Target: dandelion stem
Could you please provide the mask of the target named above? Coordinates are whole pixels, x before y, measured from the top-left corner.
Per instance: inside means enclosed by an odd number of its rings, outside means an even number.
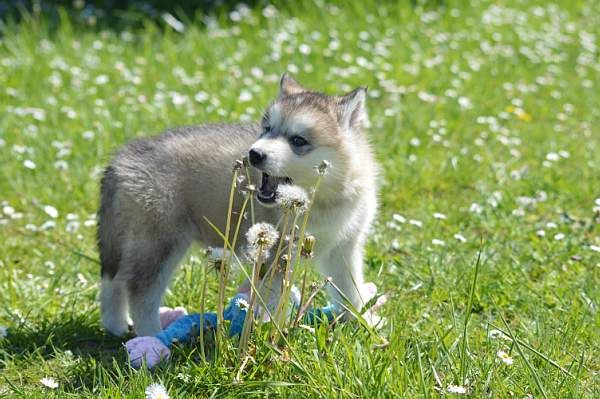
[[[222,333],[224,324],[223,315],[225,296],[225,286],[227,281],[228,271],[228,267],[226,257],[222,257],[219,273],[219,277],[220,275],[217,309],[218,325]],[[228,209],[224,238],[224,248],[231,247],[229,244],[229,237],[235,192],[236,187],[237,185],[238,169],[234,168],[229,198]],[[217,334],[217,347],[221,347],[219,345],[220,340],[219,335],[221,334]]]

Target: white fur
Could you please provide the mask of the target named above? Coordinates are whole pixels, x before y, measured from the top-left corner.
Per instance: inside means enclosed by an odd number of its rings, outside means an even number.
[[[128,316],[128,296],[125,285],[121,280],[111,279],[103,276],[101,283],[101,291],[100,296],[102,325],[112,334],[118,336],[125,334],[128,330],[129,319]]]
[[[357,309],[361,309],[368,297],[359,287],[364,287],[363,270],[363,247],[377,207],[376,186],[376,167],[366,141],[357,135],[363,134],[358,131],[364,118],[364,90],[359,90],[345,104],[341,112],[340,126],[344,133],[343,145],[337,149],[330,147],[315,147],[307,154],[297,155],[291,148],[286,136],[265,137],[259,140],[252,147],[266,154],[266,161],[261,170],[273,176],[285,176],[291,178],[293,183],[308,189],[314,186],[317,176],[314,167],[325,160],[331,162],[332,168],[322,182],[309,222],[309,230],[316,238],[316,261],[321,274],[332,278],[333,286],[328,290],[334,302],[343,303],[347,300]],[[307,113],[299,112],[285,119],[281,126],[279,108],[270,122],[275,129],[281,129],[287,136],[299,134],[309,129],[319,134],[329,134],[314,127],[314,117]]]
[[[270,110],[270,114],[269,119],[272,126],[279,126],[281,123],[282,118],[281,117],[281,109],[278,103],[274,103],[276,104],[273,104]]]
[[[288,117],[285,121],[284,126],[281,126],[288,135],[300,134],[306,130],[314,127],[314,116],[308,113],[299,112],[295,114]],[[279,121],[279,126],[281,123]],[[273,124],[273,120],[271,123]]]

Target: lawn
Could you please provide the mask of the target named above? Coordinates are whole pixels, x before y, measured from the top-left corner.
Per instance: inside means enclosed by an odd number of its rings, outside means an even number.
[[[579,0],[550,2],[518,0],[488,1],[391,2],[363,1],[349,5],[313,2],[226,6],[185,12],[175,5],[168,15],[135,19],[136,11],[109,14],[78,1],[57,13],[35,13],[0,21],[0,397],[36,397],[141,398],[150,383],[163,383],[172,398],[207,397],[438,397],[543,398],[600,397],[600,2]],[[380,312],[388,321],[375,334],[353,322],[328,328],[291,330],[285,345],[275,346],[258,334],[251,339],[252,356],[243,369],[232,340],[203,362],[196,346],[179,346],[172,359],[153,371],[130,369],[121,341],[100,329],[98,302],[99,267],[95,239],[99,176],[114,150],[131,138],[155,134],[168,127],[215,121],[255,121],[276,92],[280,74],[287,70],[307,86],[333,94],[368,85],[369,134],[382,167],[380,212],[368,245],[365,273],[390,299]],[[197,311],[207,259],[200,247],[190,252],[166,296],[166,304]],[[209,272],[207,308],[215,307],[217,278]],[[39,381],[49,377],[59,386],[50,389]]]

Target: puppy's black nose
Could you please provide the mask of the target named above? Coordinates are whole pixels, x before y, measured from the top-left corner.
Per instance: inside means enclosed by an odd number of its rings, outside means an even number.
[[[249,152],[249,159],[252,166],[258,167],[266,158],[266,154],[257,150],[253,149],[252,148]]]

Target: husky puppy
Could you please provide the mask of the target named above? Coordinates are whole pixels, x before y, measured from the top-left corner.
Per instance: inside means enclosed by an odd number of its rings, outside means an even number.
[[[288,74],[281,77],[279,95],[267,109],[260,124],[212,124],[171,129],[159,136],[134,140],[120,150],[106,169],[101,184],[98,241],[101,263],[101,316],[104,327],[113,334],[122,335],[128,330],[129,310],[136,335],[155,335],[160,331],[159,306],[172,274],[193,240],[208,246],[222,246],[222,240],[209,224],[208,219],[224,232],[234,161],[247,155],[253,168],[254,181],[261,181],[255,197],[262,206],[255,206],[256,220],[276,223],[281,212],[275,205],[277,184],[290,181],[308,190],[316,183],[315,166],[327,160],[332,168],[324,177],[311,210],[308,231],[316,237],[315,259],[321,273],[330,278],[343,295],[333,288],[329,290],[333,301],[342,302],[347,300],[358,310],[363,306],[363,247],[377,207],[377,166],[370,146],[362,131],[366,118],[365,99],[366,89],[359,88],[343,96],[330,96],[305,89]],[[239,209],[242,201],[241,194],[234,202],[234,208]]]

